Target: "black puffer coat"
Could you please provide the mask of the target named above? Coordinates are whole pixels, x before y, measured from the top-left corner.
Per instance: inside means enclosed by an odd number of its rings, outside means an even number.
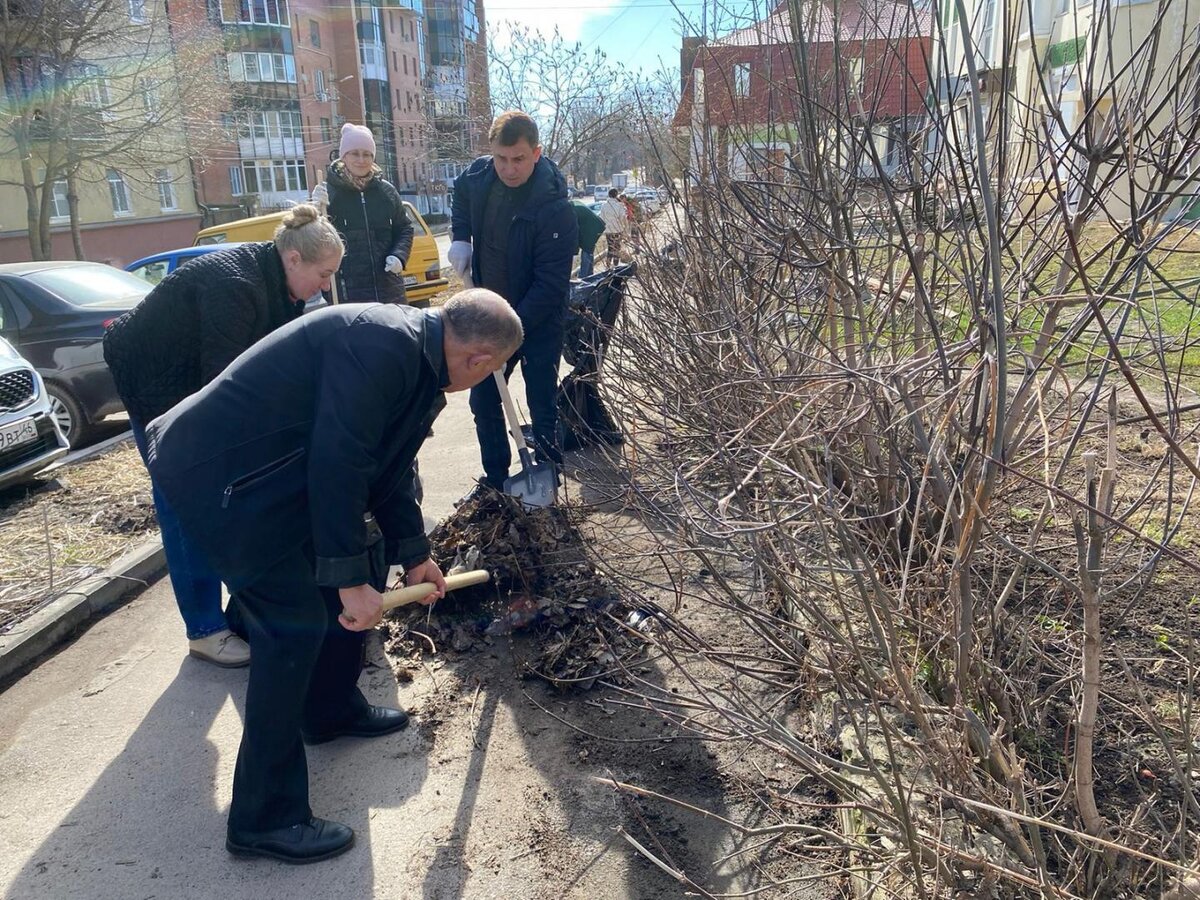
[[[144,425],[214,379],[242,352],[269,333],[303,313],[304,302],[291,300],[281,259],[273,242],[253,242],[202,256],[169,274],[134,308],[117,319],[106,332],[103,344],[104,356],[129,415]]]
[[[386,256],[396,256],[405,265],[411,253],[414,231],[396,187],[376,174],[361,192],[350,181],[340,159],[329,166],[327,172],[327,186],[329,194],[328,215],[343,238],[346,248],[339,274],[340,302],[380,302],[403,303],[406,299],[403,273],[388,273],[384,271]]]

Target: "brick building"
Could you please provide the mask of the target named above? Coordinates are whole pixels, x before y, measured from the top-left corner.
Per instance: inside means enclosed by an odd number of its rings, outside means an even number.
[[[824,4],[801,3],[804,53],[799,55],[788,2],[783,0],[765,19],[713,41],[685,37],[681,52],[681,101],[672,123],[678,132],[688,135],[692,173],[702,173],[710,164],[735,177],[747,172],[752,157],[781,162],[792,155],[804,139],[799,111],[808,97],[820,100],[816,107],[829,110],[828,121],[814,122],[819,140],[835,139],[846,145],[843,154],[845,165],[874,170],[866,142],[871,141],[886,172],[898,165],[900,149],[923,120],[929,81],[927,64],[931,24],[928,12],[889,0],[848,0],[835,9]],[[838,123],[853,123],[854,137],[849,140]]]

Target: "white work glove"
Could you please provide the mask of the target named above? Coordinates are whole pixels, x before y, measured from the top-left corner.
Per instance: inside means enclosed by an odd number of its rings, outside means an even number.
[[[316,205],[321,206],[327,206],[329,199],[328,189],[324,182],[319,182],[313,189],[311,195],[311,202]]]
[[[465,241],[453,241],[447,252],[447,257],[450,264],[464,281],[468,281],[471,265],[473,252],[472,243]]]
[[[402,273],[404,266],[401,260],[397,256],[390,255],[386,257],[384,269],[385,273],[398,274]]]

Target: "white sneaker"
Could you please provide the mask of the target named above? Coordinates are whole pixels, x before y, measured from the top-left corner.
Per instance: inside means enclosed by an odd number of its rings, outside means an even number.
[[[247,666],[250,661],[250,646],[227,628],[199,639],[189,641],[189,655],[225,668],[234,668]]]

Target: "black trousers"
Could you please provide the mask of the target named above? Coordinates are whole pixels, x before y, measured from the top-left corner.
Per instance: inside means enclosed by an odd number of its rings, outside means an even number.
[[[365,632],[348,632],[336,619],[342,609],[337,590],[316,585],[311,551],[298,548],[238,594],[241,616],[252,649],[243,734],[235,769],[228,828],[243,832],[275,829],[307,821],[312,814],[309,804],[307,762],[300,730],[328,731],[363,713],[368,703],[356,684],[362,668]],[[373,546],[379,559],[372,567],[375,587],[381,587],[387,571],[381,573],[383,541]]]
[[[534,439],[533,455],[539,460],[561,465],[562,455],[558,438],[557,415],[558,368],[562,352],[563,334],[561,329],[553,328],[527,338],[518,352],[508,361],[504,372],[506,381],[520,360],[526,387],[526,396]],[[470,390],[469,405],[474,417],[485,476],[499,488],[508,475],[512,459],[505,416],[494,378],[489,377]]]

